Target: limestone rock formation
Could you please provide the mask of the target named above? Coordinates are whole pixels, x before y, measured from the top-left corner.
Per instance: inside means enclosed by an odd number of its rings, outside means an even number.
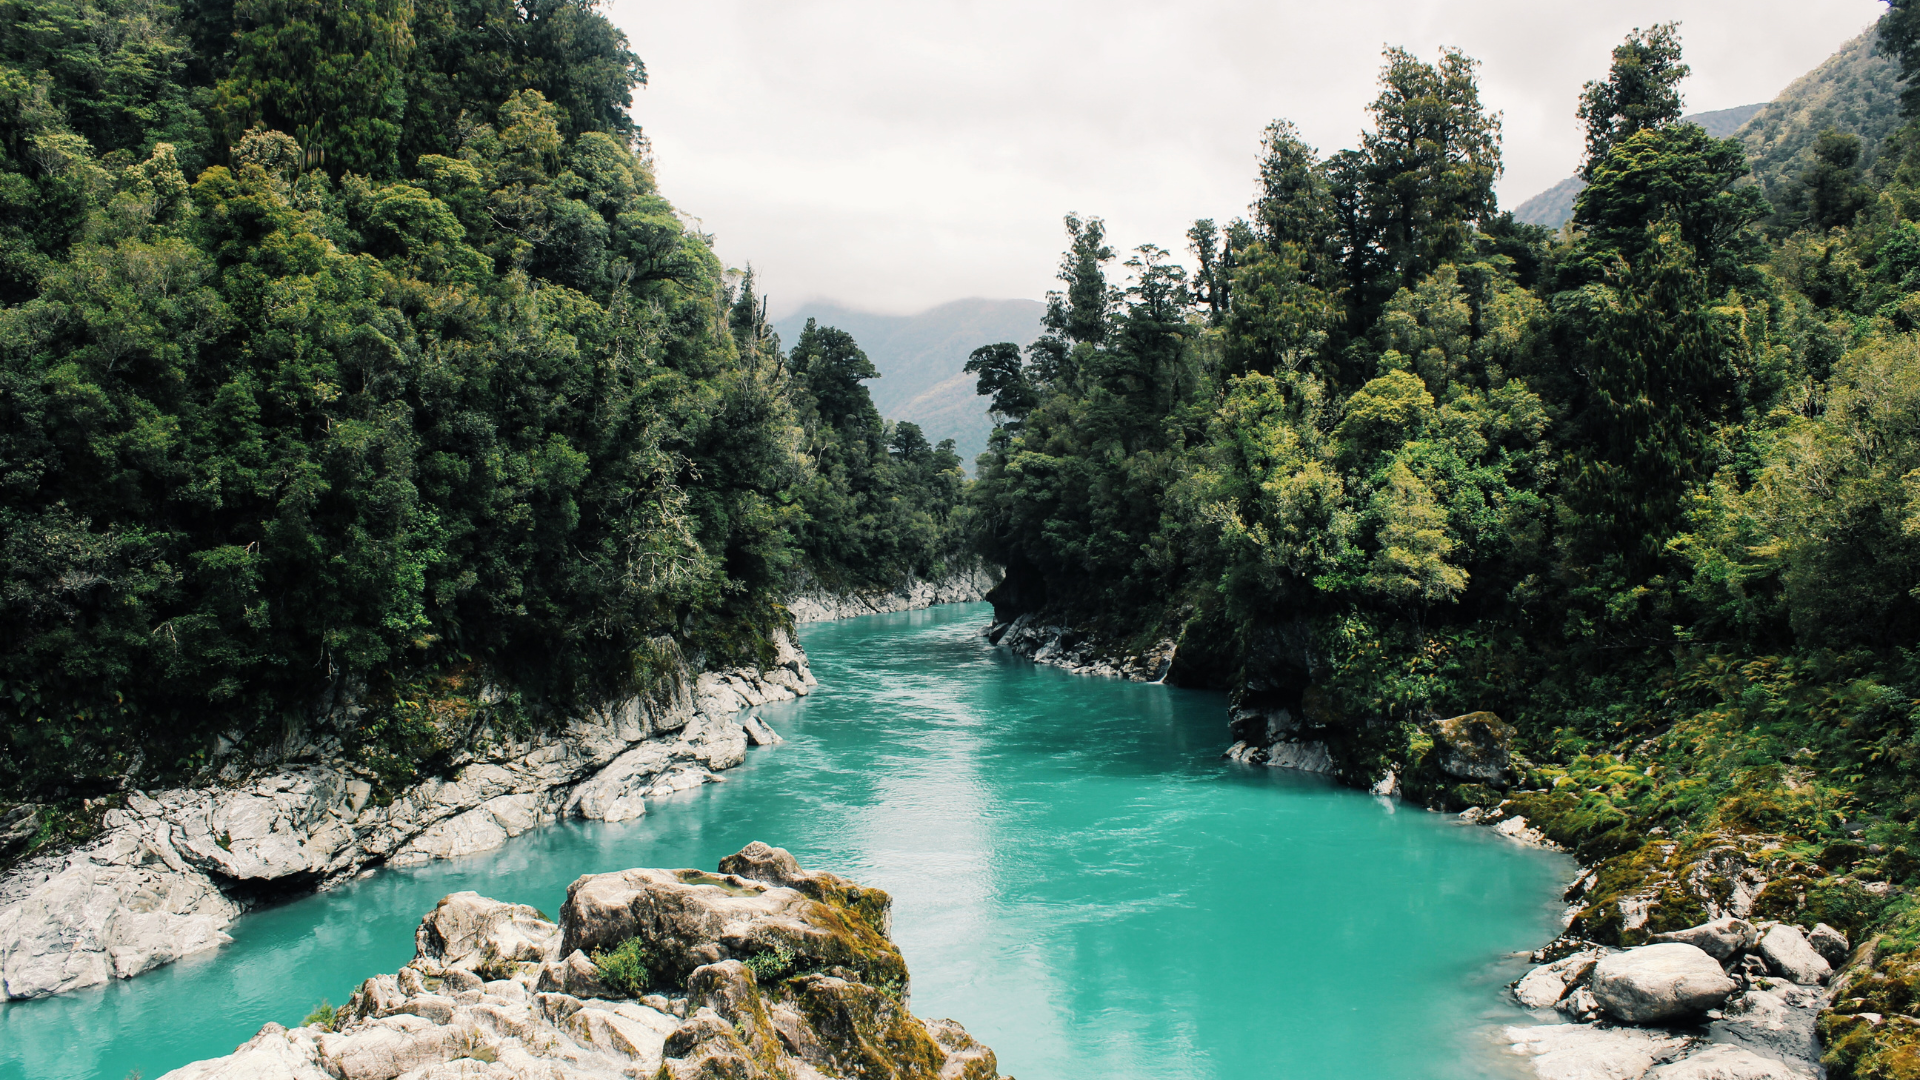
[[[788,599],[787,606],[797,625],[872,614],[915,610],[946,603],[965,603],[981,601],[999,582],[1000,574],[993,567],[976,566],[936,581],[909,580],[892,589],[836,591],[818,587],[806,589]]]
[[[583,877],[574,882],[556,927],[529,909],[460,892],[444,899],[420,924],[415,958],[397,973],[366,979],[328,1028],[267,1026],[233,1054],[176,1069],[162,1080],[550,1080],[627,1080],[823,1080],[827,1077],[885,1077],[891,1080],[999,1080],[995,1055],[952,1020],[921,1020],[908,1009],[907,970],[883,923],[891,903],[886,894],[826,873],[801,869],[789,853],[757,842],[723,862],[721,871],[639,869]],[[644,957],[644,968],[610,979],[588,951]]]
[[[1685,1017],[1719,1007],[1738,988],[1711,956],[1695,945],[1669,941],[1630,949],[1600,959],[1592,972],[1591,989],[1600,1006],[1612,1017],[1631,1023],[1649,1023]]]
[[[295,754],[311,760],[267,768],[250,777],[237,761],[226,784],[130,795],[125,807],[107,812],[104,833],[75,850],[26,860],[0,878],[0,994],[12,999],[37,997],[133,976],[231,940],[224,931],[264,887],[280,892],[327,887],[372,866],[417,864],[486,850],[561,816],[618,821],[642,815],[647,801],[716,780],[715,773],[741,763],[750,740],[764,746],[779,738],[757,720],[755,736],[732,716],[741,710],[808,694],[816,684],[798,647],[781,634],[769,670],[678,671],[652,692],[569,720],[557,730],[526,737],[479,731],[463,743],[451,776],[427,778],[383,802],[333,745],[312,745]]]

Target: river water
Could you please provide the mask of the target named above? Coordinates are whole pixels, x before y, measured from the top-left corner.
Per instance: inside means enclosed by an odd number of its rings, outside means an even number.
[[[361,979],[406,963],[419,917],[447,892],[468,889],[556,913],[574,877],[633,866],[707,867],[756,838],[791,849],[805,865],[833,870],[895,895],[895,935],[910,965],[915,1012],[960,1019],[1020,1080],[1318,1078],[1448,1080],[1510,1075],[1520,1063],[1493,1042],[1494,1025],[1524,1019],[1498,992],[1523,969],[1512,954],[1551,938],[1567,862],[1455,821],[1294,773],[1222,762],[1225,698],[1215,694],[1076,676],[1007,656],[979,637],[990,609],[972,604],[810,626],[801,636],[822,685],[811,698],[761,710],[788,742],[750,755],[725,781],[659,801],[637,822],[566,824],[534,831],[491,853],[414,869],[383,871],[344,887],[244,917],[230,945],[135,979],[45,1000],[0,1005],[0,1080],[123,1080],[229,1052],[268,1020],[295,1024],[322,998],[341,1003]]]

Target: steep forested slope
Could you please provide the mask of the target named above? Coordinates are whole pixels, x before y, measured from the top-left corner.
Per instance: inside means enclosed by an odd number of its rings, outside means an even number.
[[[1909,1077],[1914,1028],[1874,1021],[1920,1002],[1920,773],[1920,292],[1920,158],[1911,126],[1888,142],[1872,181],[1856,136],[1825,134],[1770,206],[1743,146],[1681,120],[1679,41],[1659,26],[1616,48],[1611,76],[1582,95],[1589,150],[1571,231],[1563,238],[1495,211],[1499,129],[1478,98],[1474,61],[1448,50],[1433,63],[1390,49],[1359,147],[1323,156],[1282,121],[1266,131],[1253,204],[1244,220],[1195,223],[1186,267],[1151,243],[1120,259],[1098,219],[1074,216],[1041,338],[981,347],[970,364],[1001,422],[974,493],[984,552],[1008,566],[997,611],[1067,626],[1124,656],[1176,646],[1170,680],[1232,689],[1234,739],[1309,745],[1349,784],[1388,783],[1435,807],[1502,801],[1594,865],[1571,933],[1615,945],[1698,923],[1743,874],[1755,917],[1832,923],[1861,941],[1883,932],[1824,1021],[1833,1076]],[[1446,771],[1440,719],[1478,710],[1514,739],[1512,768],[1492,784]],[[1889,52],[1920,61],[1920,13],[1897,4],[1887,22]]]
[[[880,581],[940,571],[959,494],[958,458],[881,419],[859,381],[872,370],[849,335],[813,326],[782,353],[748,281],[736,283],[660,192],[629,105],[645,68],[590,0],[374,0],[346,5],[9,0],[0,6],[0,795],[59,803],[193,773],[219,745],[269,749],[294,725],[329,722],[346,748],[429,768],[441,715],[493,709],[502,725],[542,724],[648,683],[675,648],[704,663],[755,660],[786,617],[779,601],[798,577]]]

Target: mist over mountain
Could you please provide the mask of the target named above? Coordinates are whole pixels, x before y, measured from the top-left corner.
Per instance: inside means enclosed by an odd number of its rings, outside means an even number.
[[[850,333],[883,376],[867,384],[877,409],[887,418],[919,423],[932,443],[951,437],[970,471],[974,457],[984,450],[992,427],[985,400],[975,393],[975,378],[961,372],[970,353],[981,345],[1009,340],[1023,346],[1038,336],[1044,305],[1034,300],[969,298],[946,303],[913,315],[889,315],[858,311],[834,303],[814,302],[773,323],[783,343],[792,345],[810,317]]]

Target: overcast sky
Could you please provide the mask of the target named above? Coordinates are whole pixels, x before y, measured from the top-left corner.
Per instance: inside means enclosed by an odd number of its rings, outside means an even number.
[[[905,313],[967,296],[1040,298],[1051,285],[1066,211],[1105,217],[1117,248],[1152,242],[1178,250],[1193,218],[1237,216],[1250,200],[1259,133],[1273,117],[1291,118],[1323,153],[1356,145],[1376,84],[1383,44],[1403,45],[1430,62],[1447,45],[1480,59],[1483,100],[1505,117],[1503,205],[1512,206],[1573,172],[1583,145],[1573,110],[1583,81],[1606,75],[1610,49],[1633,27],[1678,19],[1693,76],[1683,85],[1690,113],[1768,100],[1872,23],[1884,8],[1878,0],[1358,0],[989,2],[985,0],[610,0],[608,11],[646,62],[651,85],[637,94],[636,115],[652,142],[664,192],[712,233],[730,266],[752,264],[777,313],[818,298],[872,311]]]

